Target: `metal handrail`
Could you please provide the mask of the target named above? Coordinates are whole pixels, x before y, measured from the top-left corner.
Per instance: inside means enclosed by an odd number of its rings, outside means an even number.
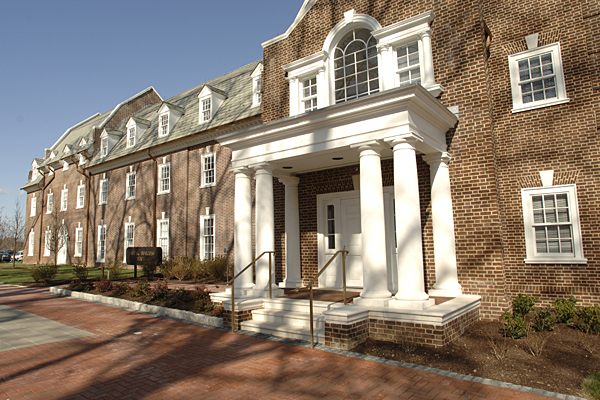
[[[255,265],[258,260],[265,254],[269,254],[269,298],[272,299],[272,256],[276,253],[273,251],[265,251],[258,256],[249,264],[234,276],[230,281],[226,283],[231,284],[232,312],[232,332],[235,333],[235,279],[237,278],[250,267]]]
[[[336,252],[311,281],[307,287],[295,289],[297,293],[301,289],[306,289],[310,290],[310,326],[311,348],[314,348],[314,332],[313,309],[313,286],[315,282],[325,270],[332,262],[336,258],[338,254],[342,253],[342,259],[343,281],[343,289],[344,305],[348,304],[347,303],[346,288],[346,277],[345,258],[349,251],[345,250],[340,250]]]

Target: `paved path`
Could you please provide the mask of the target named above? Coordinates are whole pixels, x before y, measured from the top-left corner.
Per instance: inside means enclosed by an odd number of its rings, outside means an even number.
[[[0,352],[0,399],[166,399],[192,398],[213,399],[338,399],[342,398],[359,399],[545,399],[540,396],[380,363],[350,358],[316,349],[306,348],[149,316],[77,300],[51,296],[41,289],[23,289],[0,286],[0,304],[45,318],[68,327],[88,332],[92,335],[65,340],[22,347]]]

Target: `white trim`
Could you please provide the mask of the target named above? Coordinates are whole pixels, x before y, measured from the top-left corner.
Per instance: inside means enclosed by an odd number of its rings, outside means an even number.
[[[171,172],[170,163],[163,163],[158,166],[158,193],[156,194],[163,194],[170,193],[171,191],[171,178],[172,174]],[[167,167],[169,172],[168,178],[164,179],[166,178],[163,177],[164,171]],[[163,181],[167,182],[168,187],[167,189],[163,189]]]
[[[98,193],[99,195],[98,204],[100,205],[107,204],[108,194],[108,180],[109,179],[105,178],[100,180],[99,185],[99,189]],[[103,190],[104,186],[106,190]],[[104,195],[104,200],[103,197],[103,193]]]
[[[163,248],[163,259],[168,259],[170,251],[170,223],[168,218],[157,219],[157,246]],[[166,232],[166,236],[161,236],[161,224],[166,223],[167,228]],[[166,240],[166,245],[165,243],[161,243],[161,239]],[[165,249],[166,246],[166,251]]]
[[[513,105],[512,113],[526,111],[544,107],[567,103],[571,100],[567,96],[566,91],[560,44],[560,42],[554,43],[513,54],[508,57]],[[553,68],[556,88],[556,98],[534,101],[527,103],[523,103],[522,95],[520,86],[519,61],[528,58],[542,55],[550,52],[552,55]]]
[[[28,256],[32,256],[34,255],[35,243],[35,233],[33,229],[34,228],[32,228],[29,235],[29,241]]]
[[[132,200],[136,198],[136,193],[137,187],[136,189],[137,182],[136,171],[131,171],[126,174],[126,182],[125,199],[128,200]],[[133,175],[133,181],[132,190],[133,194],[130,194],[130,177],[132,177]]]
[[[209,215],[205,215],[201,216],[200,223],[200,259],[207,259],[207,254],[205,250],[205,238],[208,236],[212,236],[212,256],[214,259],[215,253],[216,230],[215,223],[215,217],[214,213]],[[205,229],[205,225],[207,220],[212,221],[212,235],[206,235],[204,231]]]
[[[85,185],[78,185],[77,190],[77,204],[76,209],[80,209],[84,207],[85,203]]]
[[[126,262],[126,256],[127,252],[126,252],[128,247],[134,247],[135,245],[135,222],[127,222],[125,223],[124,232],[124,262]],[[128,230],[131,226],[131,239],[128,239]],[[131,243],[127,242],[131,241]],[[130,244],[131,246],[128,245]]]
[[[54,204],[53,193],[51,190],[47,193],[47,202],[46,209],[47,207],[46,214],[52,214]],[[52,199],[52,201],[49,200]]]
[[[37,201],[35,193],[34,193],[31,199],[30,213],[30,217],[34,217],[36,215],[37,209]],[[43,202],[43,199],[42,200]]]
[[[48,226],[45,232],[44,241],[44,251],[43,256],[47,257],[51,255],[50,247],[51,233],[51,232]]]
[[[548,264],[583,264],[588,262],[584,257],[580,223],[579,216],[576,185],[571,185],[561,185],[549,187],[525,188],[521,189],[525,237],[526,243],[526,256],[525,263]],[[573,253],[561,253],[551,254],[549,253],[537,254],[533,215],[532,197],[536,195],[547,195],[550,194],[567,194],[570,223],[571,229]]]
[[[98,235],[97,258],[96,262],[105,262],[106,254],[106,225],[99,225],[98,228]],[[100,240],[103,238],[105,240]]]
[[[74,257],[81,257],[83,253],[83,228],[81,227],[77,227],[75,231],[75,242],[74,253]]]
[[[61,191],[61,206],[60,211],[67,211],[68,207],[68,188],[67,190],[66,188]]]
[[[211,153],[202,154],[201,159],[201,187],[211,187],[216,186],[216,152],[209,152]],[[212,157],[212,161],[213,166],[212,170],[213,176],[212,175],[213,182],[209,183],[206,183],[205,176],[206,172],[205,165],[205,159]]]

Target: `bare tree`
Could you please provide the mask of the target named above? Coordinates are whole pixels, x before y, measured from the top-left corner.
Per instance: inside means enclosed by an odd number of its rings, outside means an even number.
[[[54,266],[56,266],[59,252],[67,244],[68,236],[66,228],[62,222],[59,222],[58,213],[58,203],[54,201],[54,205],[45,234],[45,248],[53,255],[54,261]]]
[[[15,208],[13,213],[8,224],[8,229],[11,239],[13,239],[12,247],[13,253],[12,261],[13,263],[13,269],[15,268],[16,256],[17,252],[21,246],[18,246],[18,243],[23,243],[24,237],[24,218],[19,197],[15,201]]]
[[[5,238],[6,240],[8,229],[7,222],[6,218],[4,214],[4,207],[0,207],[0,246],[4,246]]]

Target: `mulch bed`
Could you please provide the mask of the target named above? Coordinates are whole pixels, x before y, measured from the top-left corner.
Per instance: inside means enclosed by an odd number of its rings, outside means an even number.
[[[523,338],[518,340],[506,339],[506,356],[502,361],[494,356],[490,339],[494,339],[497,343],[504,343],[500,322],[479,321],[473,325],[458,339],[445,347],[436,349],[431,347],[400,344],[369,339],[351,351],[375,356],[432,367],[468,375],[472,375],[565,394],[587,397],[581,386],[584,379],[591,374],[600,370],[600,336],[585,334],[566,324],[557,324],[552,332],[536,333],[530,334],[530,342],[533,337],[547,335],[548,339],[539,356],[533,356],[527,349],[527,339]]]

